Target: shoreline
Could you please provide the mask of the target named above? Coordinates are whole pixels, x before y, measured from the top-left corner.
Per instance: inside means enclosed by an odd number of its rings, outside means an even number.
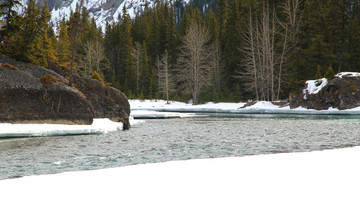
[[[130,108],[132,113],[140,111],[164,112],[177,113],[215,113],[238,114],[282,114],[305,115],[360,115],[360,107],[355,108],[351,109],[341,110],[333,108],[329,108],[328,110],[323,110],[307,109],[300,107],[291,110],[289,105],[283,106],[275,105],[271,102],[263,101],[259,101],[252,105],[244,107],[247,104],[243,102],[235,103],[222,103],[224,102],[217,103],[209,102],[205,104],[198,105],[194,105],[181,102],[173,101],[172,100],[170,104],[166,104],[166,101],[162,100],[129,100]]]

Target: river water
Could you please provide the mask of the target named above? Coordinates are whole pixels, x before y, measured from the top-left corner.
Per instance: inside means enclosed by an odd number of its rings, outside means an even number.
[[[175,160],[240,156],[277,153],[298,152],[360,146],[360,120],[352,118],[326,118],[322,117],[312,118],[307,116],[299,117],[283,117],[279,118],[267,117],[227,117],[218,115],[214,117],[199,117],[178,119],[156,120],[147,120],[143,123],[137,125],[128,131],[111,132],[106,134],[94,135],[24,138],[18,139],[0,139],[0,180],[32,175],[51,174],[69,171],[89,170],[147,163],[161,162]]]

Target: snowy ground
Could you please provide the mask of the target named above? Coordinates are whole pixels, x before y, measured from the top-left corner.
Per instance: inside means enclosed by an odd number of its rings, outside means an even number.
[[[327,110],[314,110],[302,108],[290,109],[289,106],[280,107],[269,102],[261,101],[251,106],[240,108],[247,104],[242,102],[238,103],[214,103],[210,102],[205,104],[199,105],[195,105],[179,102],[173,101],[168,104],[163,100],[129,100],[131,109],[131,116],[135,118],[155,118],[157,117],[162,118],[169,114],[169,117],[189,117],[194,116],[194,113],[217,113],[240,114],[282,114],[317,115],[351,115],[360,114],[360,107],[352,109],[346,110],[341,110],[330,108]]]
[[[111,121],[108,119],[94,119],[93,124],[91,125],[73,125],[51,124],[18,124],[0,123],[0,138],[9,137],[17,137],[38,136],[46,136],[67,135],[90,134],[102,133],[106,133],[110,131],[122,130],[124,124]]]
[[[281,154],[197,160],[180,161],[132,166],[118,168],[89,171],[73,172],[51,175],[33,176],[0,181],[0,197],[13,199],[32,198],[42,199],[55,198],[82,198],[93,199],[104,198],[108,199],[115,198],[124,198],[128,199],[137,198],[142,199],[147,198],[166,199],[170,198],[189,199],[212,198],[217,199],[221,198],[232,199],[244,198],[249,199],[273,199],[316,199],[320,198],[333,199],[345,198],[350,199],[360,199],[359,185],[360,181],[360,146],[355,148],[331,150],[319,152]]]

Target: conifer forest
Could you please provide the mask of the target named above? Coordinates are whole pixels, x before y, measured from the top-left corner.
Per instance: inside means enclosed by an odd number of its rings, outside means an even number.
[[[195,104],[205,102],[261,100],[275,101],[288,98],[290,93],[301,88],[306,80],[324,77],[331,70],[336,73],[344,71],[360,72],[360,2],[356,0],[224,0],[190,1],[188,5],[182,8],[176,7],[176,1],[157,1],[153,7],[146,5],[132,19],[125,7],[116,21],[107,23],[106,27],[98,27],[94,19],[90,17],[86,7],[79,6],[71,12],[70,18],[65,18],[55,27],[49,22],[50,14],[47,4],[41,8],[37,6],[35,0],[29,0],[25,6],[14,0],[8,0],[0,5],[0,52],[21,61],[29,62],[46,67],[53,62],[57,62],[84,77],[94,78],[119,89],[132,99],[163,99],[185,101],[191,100]],[[14,10],[15,6],[24,6],[24,13],[20,15]]]

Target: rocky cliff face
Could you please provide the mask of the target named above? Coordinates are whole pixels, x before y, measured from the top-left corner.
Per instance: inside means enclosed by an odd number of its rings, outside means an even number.
[[[124,130],[130,127],[128,119],[130,112],[130,107],[125,95],[119,91],[110,87],[104,86],[96,80],[86,79],[81,78],[65,68],[54,63],[51,66],[52,69],[57,70],[57,72],[31,64],[19,62],[0,54],[0,122],[21,123],[51,123],[74,124],[91,124],[94,117],[107,118],[116,121],[120,121],[124,123]]]
[[[340,110],[355,108],[360,106],[360,74],[356,73],[340,73],[332,79],[328,80],[324,79],[311,81],[307,81],[303,89],[290,95],[290,108],[296,108],[300,106],[308,109],[325,110],[329,109],[330,107],[334,108],[338,108]]]

